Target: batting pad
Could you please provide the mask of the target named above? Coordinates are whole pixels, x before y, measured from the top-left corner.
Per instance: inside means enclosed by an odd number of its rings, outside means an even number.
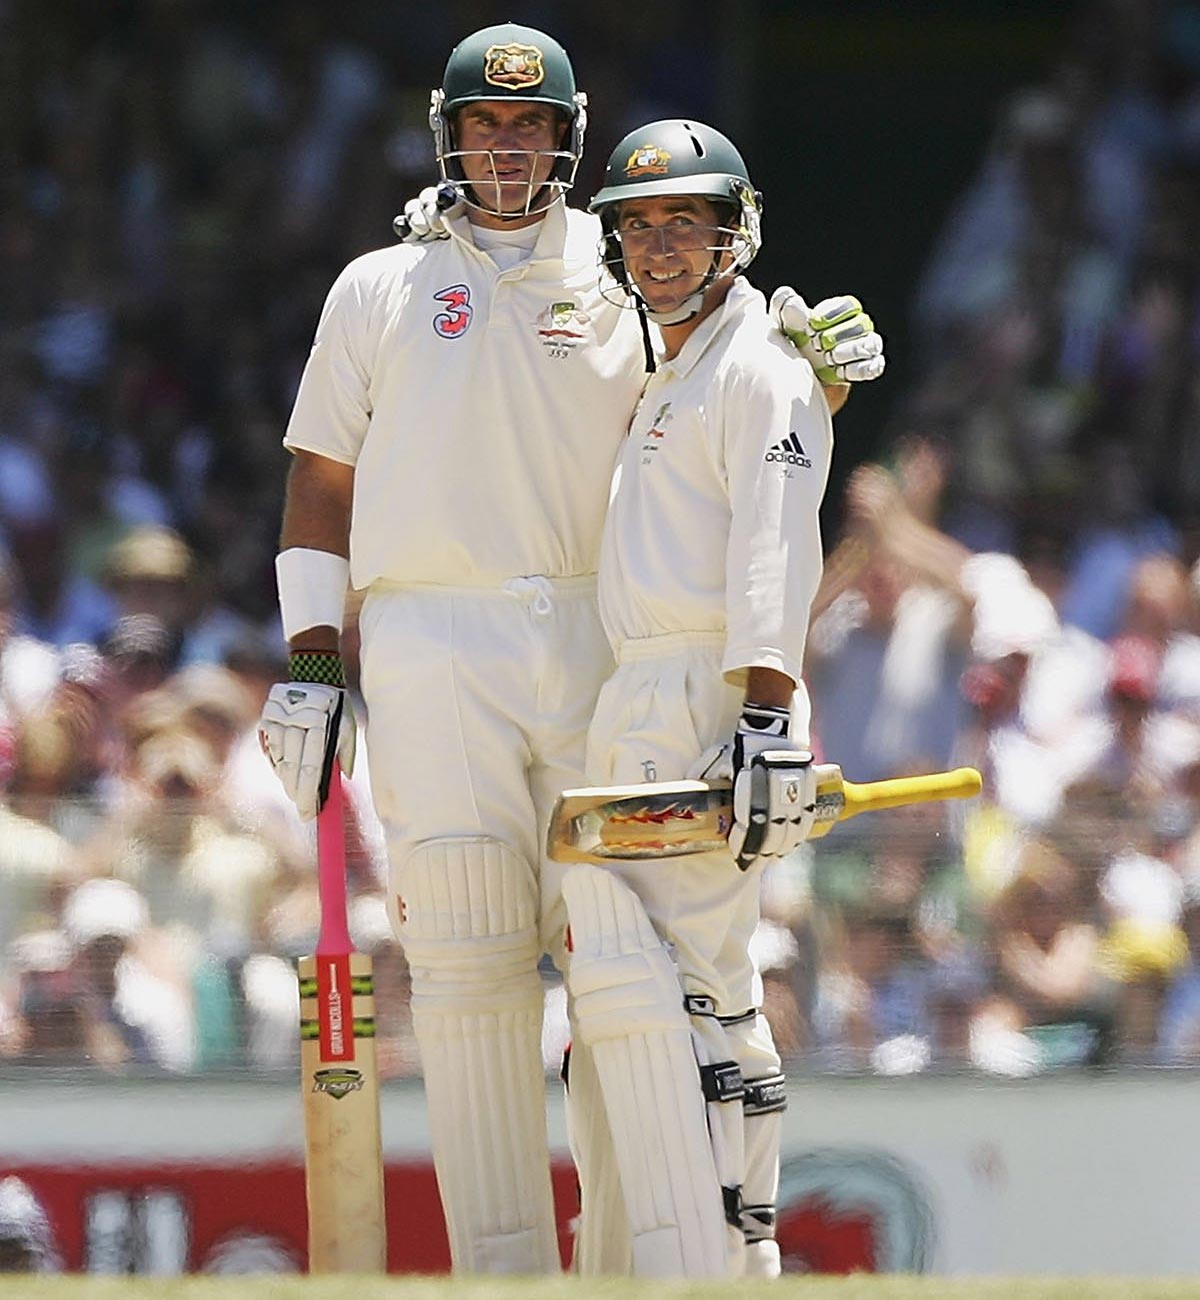
[[[531,867],[508,845],[486,838],[428,840],[410,853],[394,876],[399,932],[411,970],[413,1022],[422,1060],[434,1160],[455,1271],[486,1273],[558,1273],[560,1265],[549,1170],[541,1044],[543,993],[537,970],[536,885]]]
[[[587,1045],[580,1039],[571,1044],[568,1069],[565,1073],[568,1138],[579,1181],[581,1206],[574,1238],[572,1271],[584,1276],[628,1276],[632,1267],[630,1234],[613,1143],[593,1057]]]
[[[607,869],[580,866],[564,873],[561,890],[571,928],[566,977],[575,1012],[575,1035],[591,1052],[610,1130],[631,1236],[632,1271],[636,1277],[722,1277],[730,1274],[724,1208],[706,1122],[705,1104],[689,1026],[675,969],[635,893]]]

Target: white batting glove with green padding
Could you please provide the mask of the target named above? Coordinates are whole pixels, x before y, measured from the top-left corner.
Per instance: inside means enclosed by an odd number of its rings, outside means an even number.
[[[879,378],[886,366],[882,338],[875,330],[871,317],[865,313],[859,300],[849,294],[828,298],[810,308],[799,294],[789,286],[781,286],[773,294],[770,305],[773,318],[812,366],[819,381],[824,384],[863,382]]]

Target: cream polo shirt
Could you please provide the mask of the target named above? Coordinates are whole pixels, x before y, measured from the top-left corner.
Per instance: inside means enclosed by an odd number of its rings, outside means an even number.
[[[749,666],[770,667],[799,681],[810,608],[823,567],[818,511],[829,473],[833,438],[829,407],[811,369],[770,322],[763,296],[743,279],[736,280],[722,306],[691,335],[677,357],[663,364],[648,382],[615,470],[602,549],[599,587],[601,614],[615,650],[626,640],[684,632],[726,633],[723,670],[738,685]]]
[[[288,449],[309,451],[356,467],[350,550],[352,585],[362,589],[377,580],[490,586],[520,575],[575,576],[596,572],[607,485],[617,450],[646,375],[636,315],[604,301],[599,290],[599,220],[559,204],[546,215],[530,257],[503,271],[473,243],[465,216],[451,219],[451,239],[420,247],[398,245],[366,254],[347,266],[328,293],[284,441]]]

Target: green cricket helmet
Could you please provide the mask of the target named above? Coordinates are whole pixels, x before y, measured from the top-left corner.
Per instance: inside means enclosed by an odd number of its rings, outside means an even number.
[[[454,186],[465,202],[490,212],[495,210],[479,201],[465,180],[461,160],[465,151],[455,148],[454,119],[458,110],[471,102],[508,100],[552,105],[570,128],[561,148],[550,152],[555,160],[549,179],[535,192],[531,186],[523,212],[510,215],[519,216],[548,207],[571,187],[582,154],[587,118],[587,95],[577,90],[571,61],[562,45],[538,29],[511,23],[483,28],[463,40],[450,52],[441,87],[432,91],[429,117],[441,178]]]
[[[628,294],[637,296],[625,266],[618,228],[619,207],[623,201],[647,197],[698,196],[716,203],[723,223],[713,246],[713,263],[701,287],[678,309],[670,313],[650,313],[660,324],[675,324],[698,313],[704,292],[718,275],[737,275],[750,264],[761,246],[761,195],[755,190],[742,156],[726,135],[695,121],[677,119],[653,122],[626,135],[616,147],[607,162],[602,187],[588,205],[590,211],[600,216],[604,232],[602,259]],[[720,254],[732,252],[731,264],[719,270]]]

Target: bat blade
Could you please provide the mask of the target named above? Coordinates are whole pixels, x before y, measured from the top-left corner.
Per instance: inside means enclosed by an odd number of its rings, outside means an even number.
[[[316,955],[301,958],[298,969],[300,992],[301,1081],[305,1123],[305,1162],[309,1239],[309,1271],[313,1273],[380,1273],[386,1270],[386,1245],[378,1074],[375,1059],[373,964],[370,956],[353,951],[346,922],[345,869],[341,778],[335,767],[329,798],[318,819],[318,850],[322,916]]]
[[[564,791],[556,804],[548,834],[548,854],[557,861],[595,863],[680,856],[724,848],[732,819],[732,794],[729,782],[685,781],[622,786],[581,788]],[[919,802],[970,797],[980,792],[980,773],[970,768],[861,784],[845,781],[837,764],[817,765],[816,823],[810,838],[821,838],[838,823],[856,815]]]

